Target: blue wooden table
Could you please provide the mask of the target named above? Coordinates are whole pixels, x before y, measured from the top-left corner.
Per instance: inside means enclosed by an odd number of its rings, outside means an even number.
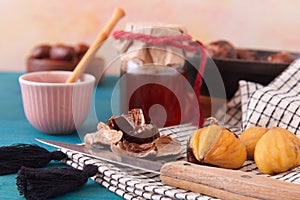
[[[47,135],[37,130],[30,125],[25,116],[23,110],[21,94],[18,79],[21,73],[9,72],[0,72],[0,146],[5,146],[18,143],[37,144],[51,151],[56,149],[41,144],[34,140],[35,138],[39,138],[62,141],[72,143],[78,143],[82,142],[80,138],[76,132],[70,135],[59,136]],[[118,79],[112,76],[107,76],[104,80],[95,90],[95,111],[96,109],[98,119],[105,122],[111,115],[111,97],[112,91]],[[89,180],[87,184],[82,188],[78,190],[53,199],[75,200],[78,199],[82,200],[87,199],[107,199],[117,200],[122,198],[96,183],[91,180]],[[16,174],[6,175],[0,176],[0,199],[24,199],[24,197],[20,196],[16,187]],[[60,162],[54,162],[52,161],[48,167],[65,167],[67,166]]]

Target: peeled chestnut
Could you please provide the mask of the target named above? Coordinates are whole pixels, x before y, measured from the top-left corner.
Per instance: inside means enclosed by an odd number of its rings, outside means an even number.
[[[50,59],[57,60],[72,61],[75,56],[76,56],[76,52],[74,48],[73,47],[61,44],[59,44],[52,47],[49,54],[50,58]]]
[[[256,126],[255,126],[247,128],[244,132],[242,132],[240,136],[240,140],[243,142],[246,147],[247,153],[247,157],[248,159],[253,160],[254,158],[254,153],[255,147],[258,141],[268,130],[267,128]]]
[[[257,166],[259,170],[263,173],[272,175],[275,174],[287,171],[299,165],[300,163],[300,139],[296,135],[284,128],[274,127],[264,134],[259,140],[256,145],[254,153],[254,159]]]
[[[188,143],[187,154],[187,158],[189,162],[200,164],[203,163],[212,165],[224,168],[235,169],[240,168],[246,160],[246,148],[245,146],[236,135],[229,130],[216,124],[213,124],[206,127],[199,129],[192,134],[190,138]]]
[[[46,44],[41,44],[43,45],[36,46],[36,47],[32,49],[30,56],[32,58],[40,59],[47,58],[49,57],[49,53],[51,48],[51,46]]]

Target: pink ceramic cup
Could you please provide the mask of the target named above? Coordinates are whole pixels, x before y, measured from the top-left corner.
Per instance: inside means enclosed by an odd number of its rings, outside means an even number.
[[[65,83],[72,72],[68,71],[43,71],[39,72],[34,72],[21,75],[19,78],[25,115],[30,123],[37,129],[44,133],[58,135],[71,133],[84,122],[88,115],[95,82],[94,76],[87,74],[82,75],[76,83]]]

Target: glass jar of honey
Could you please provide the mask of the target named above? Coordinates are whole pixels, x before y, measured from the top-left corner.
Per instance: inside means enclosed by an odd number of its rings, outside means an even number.
[[[122,113],[126,113],[130,110],[136,108],[142,109],[147,123],[153,122],[159,127],[163,127],[187,123],[200,117],[199,109],[198,98],[195,94],[191,85],[187,78],[187,73],[185,69],[186,59],[186,55],[185,50],[178,46],[183,44],[180,40],[185,33],[180,29],[172,26],[164,27],[160,27],[152,26],[149,28],[136,29],[130,26],[130,31],[126,32],[128,38],[122,40],[120,50],[121,63],[120,92],[120,109]],[[171,43],[178,39],[176,46]],[[139,37],[143,40],[134,40]]]

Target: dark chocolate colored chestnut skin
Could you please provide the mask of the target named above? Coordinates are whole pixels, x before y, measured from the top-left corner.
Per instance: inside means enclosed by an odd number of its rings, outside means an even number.
[[[50,59],[57,60],[72,61],[75,56],[76,56],[76,52],[74,48],[73,47],[61,44],[57,44],[59,45],[52,46],[51,50],[50,48],[50,54],[49,52]]]
[[[157,128],[154,124],[146,124],[139,126],[135,126],[133,122],[130,118],[124,116],[120,116],[113,119],[112,120],[114,127],[115,130],[121,130],[123,133],[123,139],[131,143],[141,144],[150,143],[154,140],[160,136],[159,132]]]

